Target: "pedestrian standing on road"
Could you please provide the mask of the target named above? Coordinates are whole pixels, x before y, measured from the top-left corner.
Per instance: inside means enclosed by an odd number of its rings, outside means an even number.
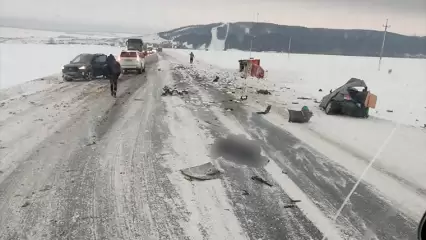
[[[192,64],[193,63],[194,55],[192,51],[190,54],[190,63]]]
[[[117,62],[115,58],[111,53],[107,58],[107,66],[110,82],[111,95],[114,97],[116,97],[117,87],[118,83],[118,79],[121,73],[121,67],[119,63],[120,62]]]

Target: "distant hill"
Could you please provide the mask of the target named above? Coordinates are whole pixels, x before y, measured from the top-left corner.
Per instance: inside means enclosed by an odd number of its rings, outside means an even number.
[[[327,54],[355,56],[377,56],[379,55],[383,37],[383,32],[370,30],[355,30],[312,28],[293,26],[280,25],[269,23],[237,22],[235,23],[216,23],[205,25],[196,25],[183,27],[159,33],[158,35],[162,38],[172,41],[179,46],[184,48],[225,50],[230,49],[249,50],[252,40],[252,51],[264,51],[287,52],[290,39],[291,37],[291,53]],[[386,41],[383,56],[388,57],[407,57],[426,58],[426,37],[406,36],[389,32],[386,37]]]

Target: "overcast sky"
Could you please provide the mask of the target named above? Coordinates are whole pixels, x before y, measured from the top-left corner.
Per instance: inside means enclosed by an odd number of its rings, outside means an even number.
[[[116,31],[132,29],[169,30],[180,26],[218,22],[256,21],[256,13],[259,13],[259,21],[298,26],[353,29],[366,29],[383,30],[382,26],[389,17],[390,31],[410,35],[421,35],[426,36],[426,0],[208,0],[115,0],[0,0],[0,17],[8,17],[34,19],[48,21],[53,24],[76,25],[86,24],[87,26],[108,25]]]

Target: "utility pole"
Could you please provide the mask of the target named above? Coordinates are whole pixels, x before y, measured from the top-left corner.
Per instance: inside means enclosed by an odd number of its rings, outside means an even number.
[[[253,38],[255,37],[253,37],[250,42],[250,49],[249,58],[251,58],[252,48],[253,42]],[[258,14],[257,12],[256,19],[256,23],[258,23],[259,12]]]
[[[288,59],[290,56],[291,46],[292,38],[291,36],[289,40],[288,51]]]
[[[378,70],[380,71],[381,66],[381,62],[384,48],[385,44],[386,36],[388,28],[392,27],[389,25],[388,24],[388,19],[386,19],[386,23],[387,24],[383,25],[384,29],[383,40],[380,53],[379,62],[379,66]]]

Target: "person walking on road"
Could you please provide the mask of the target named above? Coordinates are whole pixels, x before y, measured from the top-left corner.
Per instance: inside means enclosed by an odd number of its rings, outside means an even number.
[[[190,54],[190,63],[192,64],[193,63],[194,55],[192,51]]]
[[[118,83],[118,79],[121,73],[121,68],[120,63],[116,61],[115,57],[111,54],[107,57],[107,66],[110,83],[111,95],[114,97],[116,97],[117,87]]]

